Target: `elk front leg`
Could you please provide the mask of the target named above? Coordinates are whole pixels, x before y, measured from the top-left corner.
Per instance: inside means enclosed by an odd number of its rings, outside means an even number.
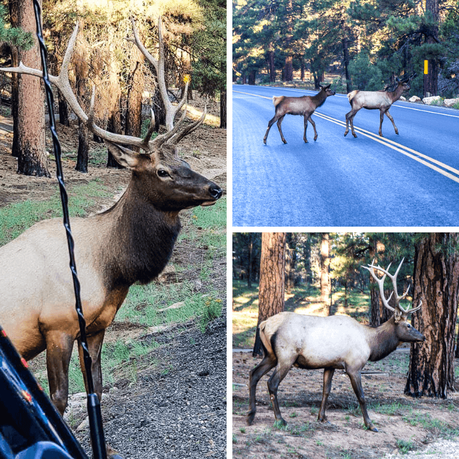
[[[365,425],[370,431],[378,432],[378,430],[373,424],[369,417],[366,407],[366,403],[363,391],[361,380],[361,375],[360,371],[355,372],[351,372],[347,371],[348,375],[351,381],[351,384],[359,402],[363,416]]]
[[[314,136],[314,141],[316,141],[318,137],[318,134],[316,130],[316,126],[314,121],[312,120],[312,116],[309,116],[309,121],[313,127],[315,135]]]
[[[380,112],[380,123],[379,132],[379,136],[383,137],[382,132],[382,125],[383,123],[385,110],[381,109]]]
[[[281,137],[282,142],[285,144],[287,143],[287,142],[284,137],[281,129],[281,125],[283,120],[285,116],[286,115],[284,115],[280,117],[277,122],[278,129]]]
[[[60,414],[63,416],[68,400],[68,370],[74,341],[74,337],[59,331],[47,332],[45,336],[47,349],[46,358],[50,397]]]
[[[260,379],[269,371],[275,366],[277,362],[275,358],[268,356],[266,356],[259,365],[250,371],[249,386],[249,406],[250,410],[247,415],[247,424],[252,425],[256,412],[256,387]]]
[[[325,414],[326,406],[329,395],[331,391],[332,381],[335,369],[331,368],[327,368],[324,370],[323,381],[323,395],[320,409],[318,417],[318,422],[326,422],[327,418]]]
[[[396,126],[393,118],[389,112],[389,110],[385,110],[387,111],[385,113],[392,123],[394,128],[395,133],[398,135],[399,133],[398,128]]]
[[[305,143],[308,143],[306,134],[307,130],[307,127],[309,115],[305,114],[304,117],[304,132],[303,139]]]
[[[100,403],[102,395],[102,381],[101,358],[101,353],[102,345],[105,333],[105,329],[87,337],[88,349],[91,359],[91,368],[95,393],[97,394]],[[81,371],[83,373],[86,390],[88,393],[88,388],[86,370],[84,362],[84,355],[80,340],[78,340],[78,347]]]

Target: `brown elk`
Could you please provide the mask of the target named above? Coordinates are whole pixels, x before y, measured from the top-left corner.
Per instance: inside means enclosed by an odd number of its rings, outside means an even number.
[[[275,108],[275,116],[269,121],[267,130],[263,139],[263,143],[266,144],[269,132],[273,124],[277,121],[277,124],[282,141],[285,145],[287,143],[282,133],[281,126],[283,119],[287,114],[294,115],[300,115],[304,117],[304,134],[303,138],[305,143],[307,143],[306,131],[308,120],[314,128],[314,140],[316,141],[318,137],[315,124],[311,117],[315,110],[322,105],[323,105],[327,97],[335,95],[335,91],[330,89],[331,84],[327,85],[321,86],[321,91],[314,96],[290,97],[280,96],[278,97],[274,96],[273,101]]]
[[[415,309],[405,310],[399,302],[407,296],[408,290],[400,297],[397,292],[396,278],[403,262],[403,259],[395,274],[391,275],[388,270],[372,265],[366,267],[379,285],[380,293],[384,306],[394,312],[393,317],[376,329],[362,324],[350,317],[337,315],[325,317],[302,315],[290,312],[283,312],[269,318],[259,326],[264,353],[263,361],[250,372],[250,410],[247,416],[248,425],[252,424],[256,413],[256,386],[261,377],[274,367],[276,367],[268,382],[268,389],[273,406],[276,420],[286,424],[280,413],[277,397],[278,386],[293,365],[305,369],[324,369],[322,402],[317,419],[322,422],[327,420],[325,411],[335,369],[343,369],[349,377],[354,391],[358,399],[363,415],[365,426],[372,431],[377,431],[368,415],[361,380],[361,371],[368,361],[378,361],[393,352],[401,342],[411,342],[424,341],[425,337],[407,322],[408,315],[420,309],[422,302]],[[395,309],[389,305],[390,298],[385,298],[383,284],[387,274],[392,281],[395,295]],[[374,268],[384,273],[382,279],[376,276]]]
[[[346,128],[344,136],[348,135],[350,123],[352,135],[357,139],[357,136],[354,130],[353,120],[357,112],[362,108],[371,110],[376,109],[380,109],[380,121],[379,134],[382,138],[382,126],[385,114],[389,118],[393,125],[396,134],[398,135],[399,133],[392,116],[389,112],[390,107],[401,97],[404,92],[410,89],[409,80],[413,79],[417,74],[414,74],[410,77],[405,76],[401,80],[397,77],[394,85],[385,89],[384,91],[364,91],[354,90],[347,95],[352,109],[346,115]]]
[[[97,126],[94,121],[94,90],[89,115],[84,113],[71,89],[68,77],[68,68],[78,31],[76,27],[68,46],[59,77],[50,76],[50,81],[56,85],[80,120],[86,123],[89,129],[103,139],[118,162],[131,170],[131,178],[125,193],[114,206],[105,212],[86,218],[74,218],[71,222],[75,246],[75,255],[81,287],[82,304],[87,326],[89,352],[91,356],[95,390],[100,399],[102,392],[101,348],[106,328],[110,325],[123,302],[131,285],[136,282],[148,283],[161,272],[169,260],[181,226],[178,213],[183,209],[214,204],[222,196],[222,188],[191,169],[189,165],[178,157],[177,143],[203,122],[205,114],[196,122],[184,125],[185,113],[171,130],[151,139],[154,127],[154,114],[148,133],[142,138],[111,133]],[[22,356],[28,361],[45,350],[51,399],[62,415],[66,407],[68,395],[68,369],[74,341],[80,339],[71,274],[68,265],[68,254],[65,234],[60,218],[38,223],[11,242],[0,249],[0,323]],[[21,64],[18,68],[2,69],[11,72],[24,73],[41,77],[42,71],[28,68]],[[161,28],[159,23],[160,60],[163,58]],[[141,149],[140,154],[121,145],[129,145]],[[164,86],[164,72],[158,72],[158,78]],[[82,351],[79,345],[81,366],[83,373]]]

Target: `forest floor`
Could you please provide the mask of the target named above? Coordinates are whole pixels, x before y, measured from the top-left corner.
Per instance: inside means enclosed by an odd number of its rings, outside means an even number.
[[[204,331],[198,318],[193,318],[181,323],[170,323],[163,327],[149,327],[131,320],[115,320],[106,332],[105,347],[121,340],[126,343],[154,341],[154,350],[145,355],[129,358],[130,374],[126,376],[125,363],[109,371],[103,369],[106,382],[101,405],[107,441],[127,459],[226,457],[226,247],[212,252],[211,275],[204,279],[199,277],[202,264],[212,250],[210,246],[195,244],[207,230],[196,225],[196,217],[191,209],[182,213],[182,230],[169,266],[175,267],[172,271],[168,270],[153,284],[153,288],[173,288],[179,277],[181,282],[190,284],[197,295],[216,295],[222,307],[222,314],[208,323]],[[75,171],[78,132],[72,127],[68,128],[58,125],[58,133],[62,144],[65,181],[70,193],[79,186],[96,181],[105,191],[93,197],[86,209],[87,213],[94,213],[110,207],[129,182],[129,171],[105,168],[106,152],[102,145],[91,141],[89,172],[85,175]],[[0,208],[28,200],[34,203],[48,200],[57,194],[54,159],[50,156],[49,165],[52,179],[29,177],[16,174],[16,159],[11,156],[11,120],[7,115],[0,118]],[[226,130],[214,126],[219,107],[215,104],[210,110],[211,125],[205,124],[181,141],[180,146],[181,155],[193,169],[219,184],[226,194]],[[65,418],[76,431],[77,436],[89,452],[89,446],[84,394],[76,393],[71,396]],[[42,377],[45,373],[43,355],[31,362],[32,371]],[[197,113],[202,108],[199,100],[194,100],[193,105]],[[226,228],[218,230],[226,242]],[[48,138],[47,149],[52,152],[52,145]],[[193,230],[193,238],[186,237]]]
[[[254,292],[244,294],[239,285],[233,292],[233,336],[233,456],[248,458],[285,458],[336,459],[341,458],[364,459],[413,454],[417,457],[429,446],[434,449],[426,457],[459,458],[459,376],[456,369],[456,392],[450,391],[446,400],[427,398],[414,398],[404,395],[404,391],[409,363],[409,345],[401,347],[380,362],[368,363],[364,368],[362,382],[370,417],[379,431],[375,433],[365,429],[362,414],[348,377],[343,371],[336,371],[326,413],[330,424],[318,423],[317,418],[322,396],[323,370],[309,371],[293,367],[279,386],[278,399],[283,417],[288,423],[287,428],[277,427],[271,406],[266,384],[272,371],[261,379],[257,387],[257,413],[252,427],[247,425],[249,371],[262,360],[252,357],[251,348],[254,338],[253,313],[257,306]],[[286,301],[286,310],[298,311],[319,314],[320,305],[309,296],[298,293]],[[339,313],[341,305],[337,304],[334,309]],[[357,305],[354,313],[361,314]]]

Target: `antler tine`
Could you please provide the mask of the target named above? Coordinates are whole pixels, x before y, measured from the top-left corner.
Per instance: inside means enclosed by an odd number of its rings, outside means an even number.
[[[383,270],[379,267],[372,264],[367,267],[366,266],[362,266],[363,268],[368,270],[372,276],[379,286],[380,296],[384,306],[390,310],[394,312],[396,310],[390,306],[389,303],[390,300],[393,292],[391,292],[390,296],[386,300],[384,293],[384,281],[386,277],[387,273],[387,272]],[[378,278],[375,273],[374,268],[379,269],[381,269],[384,273],[383,277],[382,278]],[[374,263],[375,259],[373,262]]]
[[[196,121],[186,127],[180,132],[174,135],[168,143],[173,145],[177,144],[180,140],[191,133],[199,127],[203,122],[207,114],[207,106],[205,106],[202,116]]]
[[[172,129],[161,135],[158,135],[155,139],[151,141],[155,146],[159,147],[170,140],[178,131],[182,122],[185,119],[187,110],[185,108],[179,121]]]
[[[421,309],[422,304],[422,300],[420,300],[420,305],[415,308],[405,311],[410,314],[415,312]]]

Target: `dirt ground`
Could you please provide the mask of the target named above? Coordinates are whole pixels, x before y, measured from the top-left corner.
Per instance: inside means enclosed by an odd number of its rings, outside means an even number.
[[[114,341],[117,337],[151,339],[164,344],[155,350],[155,356],[161,364],[153,368],[139,360],[137,382],[121,380],[110,386],[105,386],[102,407],[107,441],[126,458],[179,458],[226,457],[226,313],[221,317],[211,322],[203,334],[194,321],[145,335],[145,328],[115,321],[107,331],[105,342]],[[31,199],[43,200],[56,193],[55,162],[50,160],[51,179],[21,176],[16,173],[16,159],[11,156],[11,119],[2,117],[0,121],[0,207],[15,202]],[[180,142],[181,155],[193,169],[220,185],[226,195],[226,130],[207,125],[203,125]],[[109,198],[98,198],[90,210],[95,213],[111,206],[127,185],[130,175],[128,171],[90,165],[87,175],[74,171],[75,159],[67,152],[76,151],[77,134],[73,128],[65,128],[58,124],[58,133],[64,155],[64,178],[68,187],[98,178],[113,195]],[[200,285],[201,292],[217,291],[226,312],[226,256],[222,253],[214,259],[213,275],[208,284]],[[72,426],[79,426],[77,436],[89,450],[87,425],[83,408],[86,399],[80,395],[71,396],[69,412],[65,416]],[[203,260],[205,248],[193,247],[191,242],[184,239],[176,244],[171,262],[188,267],[193,260]],[[185,271],[191,283],[199,276],[199,269]],[[168,268],[157,282],[169,283]],[[187,230],[186,214],[191,211],[185,211],[182,221],[182,232]],[[217,104],[209,109],[210,114],[218,115]],[[91,143],[91,151],[100,148],[100,144]],[[52,152],[52,145],[48,138],[47,149]],[[199,100],[192,104],[199,109]]]
[[[326,413],[330,424],[318,423],[317,417],[322,395],[323,370],[309,371],[293,368],[279,386],[278,397],[282,414],[289,426],[280,429],[274,426],[274,414],[270,406],[266,383],[271,373],[262,378],[257,387],[257,413],[252,427],[247,425],[245,416],[248,410],[248,372],[261,361],[252,357],[251,352],[234,350],[233,355],[233,456],[251,458],[274,458],[287,457],[319,459],[344,458],[362,459],[381,458],[388,454],[398,454],[422,450],[428,445],[442,438],[457,439],[459,432],[459,395],[457,391],[449,394],[447,401],[427,398],[414,399],[403,394],[409,362],[409,347],[398,349],[380,362],[370,363],[365,367],[362,379],[370,417],[380,432],[375,433],[364,429],[363,418],[348,377],[343,371],[336,371]],[[439,454],[432,454],[428,457],[446,457]]]

